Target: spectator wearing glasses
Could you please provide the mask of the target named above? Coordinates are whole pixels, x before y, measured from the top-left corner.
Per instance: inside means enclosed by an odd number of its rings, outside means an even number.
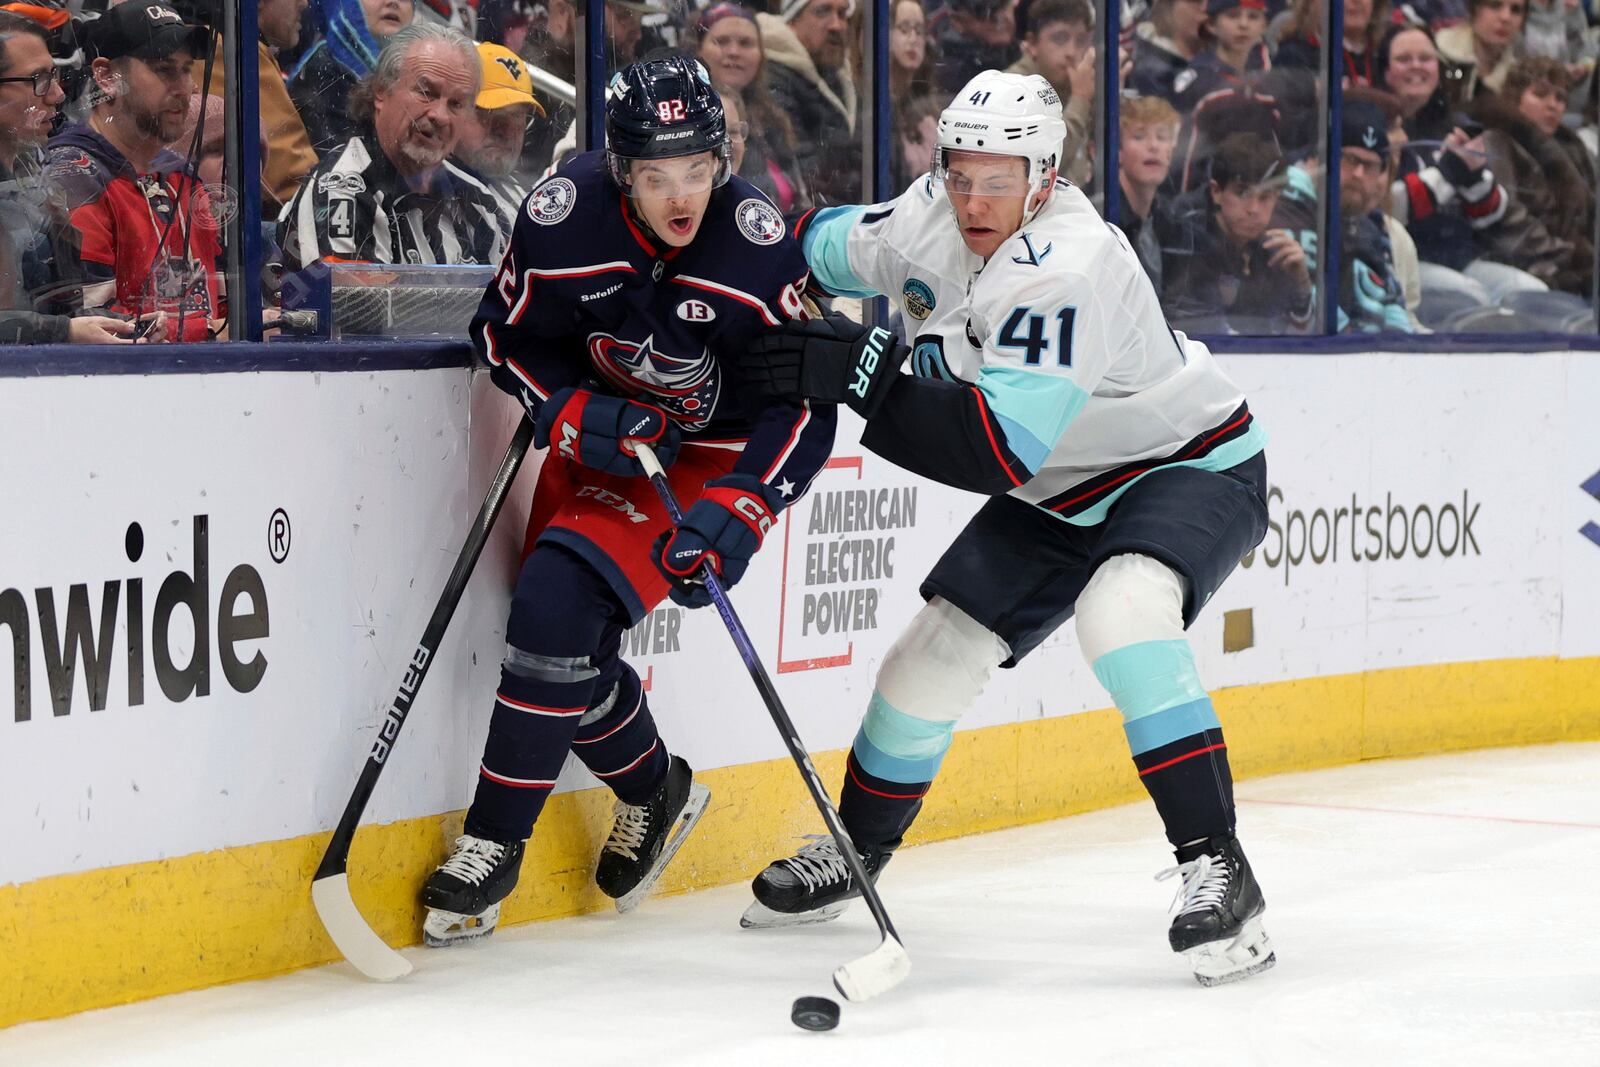
[[[1378,69],[1381,82],[1400,101],[1406,144],[1402,147],[1389,210],[1407,227],[1417,246],[1424,289],[1458,291],[1486,304],[1511,291],[1547,288],[1533,273],[1510,264],[1532,263],[1546,258],[1554,250],[1543,227],[1509,196],[1488,164],[1488,153],[1481,130],[1463,128],[1441,82],[1442,69],[1432,35],[1419,26],[1394,26],[1380,48]]]
[[[1527,13],[1527,0],[1468,0],[1468,23],[1439,29],[1436,39],[1439,55],[1453,67],[1454,82],[1459,85],[1458,104],[1499,91],[1516,58]]]
[[[519,170],[527,132],[546,114],[534,95],[532,79],[525,61],[503,45],[478,43],[482,84],[476,100],[475,121],[462,122],[455,154],[461,168],[479,179],[491,192],[502,215],[502,229],[508,234],[530,189]]]
[[[725,104],[737,110],[747,132],[741,149],[730,118],[730,136],[741,159],[734,172],[756,186],[784,213],[802,211],[811,206],[810,192],[801,171],[795,129],[788,114],[776,104],[769,88],[766,56],[756,16],[741,4],[724,1],[705,8],[695,24],[699,60],[705,65]]]
[[[861,199],[861,171],[859,147],[855,139],[860,101],[849,60],[848,17],[851,0],[784,0],[778,14],[757,14],[757,20],[768,61],[767,74],[773,102],[792,119],[796,137],[799,170],[815,197],[827,203],[855,202]]]
[[[85,306],[123,315],[154,317],[166,311],[172,338],[185,342],[218,336],[225,323],[222,234],[207,192],[185,159],[164,146],[181,135],[196,88],[191,75],[195,55],[207,46],[206,31],[183,23],[176,10],[158,4],[124,3],[107,11],[90,29],[92,106],[87,123],[66,125],[48,144],[47,173],[81,236]]]
[[[1094,176],[1088,150],[1094,127],[1094,105],[1096,94],[1096,49],[1094,45],[1094,11],[1087,0],[1034,0],[1027,9],[1026,31],[1021,44],[1023,56],[1008,69],[1012,73],[1042,75],[1052,84],[1061,100],[1067,133],[1059,160],[1060,175],[1080,186],[1088,187]]]
[[[930,93],[933,88],[933,58],[929,47],[927,17],[922,0],[896,0],[891,6],[891,28],[889,46],[890,62],[889,83],[891,100],[897,104]]]
[[[1396,269],[1390,242],[1383,222],[1382,205],[1388,194],[1389,120],[1377,103],[1347,98],[1342,111],[1340,172],[1341,246],[1340,332],[1412,332],[1412,324]]]
[[[42,150],[64,97],[48,45],[47,31],[31,18],[0,10],[0,343],[128,343],[135,328],[131,321],[103,316],[72,316],[77,309],[79,251],[75,233],[49,201],[41,174]]]
[[[938,89],[948,97],[960,90],[972,77],[985,70],[1004,70],[1017,60],[1021,53],[1017,40],[1016,0],[947,0],[946,4],[929,22],[930,35],[936,52],[935,75]]]
[[[352,97],[352,112],[364,128],[315,169],[279,219],[279,238],[289,270],[299,270],[319,260],[385,263],[496,263],[505,240],[495,197],[483,183],[448,161],[465,127],[476,120],[472,110],[479,93],[481,62],[474,44],[458,31],[430,22],[419,22],[391,36],[372,72]]]
[[[412,0],[312,0],[312,12],[323,36],[302,55],[289,79],[290,94],[303,120],[314,151],[323,159],[344,146],[360,125],[349,113],[350,94],[371,70],[384,43],[395,33],[411,24],[414,14]]]

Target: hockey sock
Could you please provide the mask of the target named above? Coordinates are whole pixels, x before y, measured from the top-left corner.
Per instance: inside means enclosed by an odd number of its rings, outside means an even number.
[[[951,743],[954,721],[932,721],[909,715],[893,707],[882,694],[876,691],[849,753],[839,815],[859,847],[896,847],[920,810],[922,802]]]
[[[513,597],[507,628],[507,648],[474,800],[466,816],[466,833],[500,842],[526,839],[555,783],[601,675],[592,658],[606,636],[620,632],[616,618],[621,609],[605,580],[577,556],[555,546],[539,545],[524,562]]]
[[[1142,783],[1150,794],[1165,825],[1167,837],[1175,847],[1198,838],[1231,834],[1234,828],[1232,780],[1220,723],[1195,669],[1192,651],[1186,640],[1144,642],[1116,649],[1094,660],[1093,670],[1123,713],[1125,732]]]
[[[648,701],[637,673],[627,663],[619,663],[620,677],[604,692],[595,692],[593,704],[583,717],[571,748],[597,778],[608,785],[620,799],[629,804],[643,804],[656,790],[667,771],[668,755],[649,710]]]
[[[474,836],[506,842],[526,839],[553,788],[592,693],[596,673],[585,657],[542,656],[509,648],[497,693],[475,798],[467,816],[465,831]]]
[[[922,807],[922,798],[931,787],[931,782],[915,783],[897,783],[876,777],[863,770],[853,747],[848,756],[839,809],[841,820],[859,849],[879,848],[891,851],[898,846]]]

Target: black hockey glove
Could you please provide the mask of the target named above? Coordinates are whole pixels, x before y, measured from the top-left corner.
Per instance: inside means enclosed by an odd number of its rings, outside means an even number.
[[[748,346],[739,368],[745,384],[755,391],[773,397],[790,399],[803,397],[847,405],[869,420],[881,405],[910,350],[883,327],[868,328],[838,313],[823,318],[789,323],[779,329],[759,335]]]

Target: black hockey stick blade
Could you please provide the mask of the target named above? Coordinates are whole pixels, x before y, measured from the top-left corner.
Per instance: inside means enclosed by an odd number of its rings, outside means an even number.
[[[350,798],[312,882],[312,901],[322,924],[341,954],[366,977],[389,982],[410,973],[412,965],[383,941],[361,915],[350,892],[347,870],[351,842],[376,784],[418,694],[516,474],[532,442],[533,424],[523,417],[467,536],[456,562],[415,651]]]
[[[715,572],[706,564],[699,574],[810,793],[882,934],[882,941],[875,950],[836,969],[833,978],[838,992],[855,1003],[891,990],[909,974],[911,961],[893,926],[881,898],[834,806],[767,672]],[[674,523],[681,523],[684,515],[661,466],[649,445],[635,442],[635,452]]]

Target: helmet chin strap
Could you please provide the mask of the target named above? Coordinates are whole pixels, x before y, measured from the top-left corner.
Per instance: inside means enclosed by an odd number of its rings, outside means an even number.
[[[1025,210],[1021,225],[1027,225],[1045,208],[1053,197],[1055,183],[1058,173],[1058,167],[1051,167],[1041,188],[1029,194],[1031,200],[1037,197],[1037,204],[1030,209]]]

